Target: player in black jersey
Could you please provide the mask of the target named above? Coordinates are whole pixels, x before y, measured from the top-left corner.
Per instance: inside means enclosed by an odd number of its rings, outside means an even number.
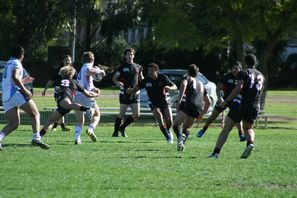
[[[254,134],[253,125],[257,117],[260,110],[260,98],[263,91],[264,85],[264,77],[262,73],[255,68],[257,61],[256,56],[252,54],[247,54],[244,59],[247,69],[244,70],[240,72],[239,71],[237,84],[230,94],[220,105],[223,108],[229,104],[237,95],[241,93],[242,97],[240,108],[240,112],[239,116],[230,118],[234,121],[237,121],[242,119],[244,132],[247,139],[247,146],[241,156],[241,158],[246,158],[250,155],[254,148]],[[228,134],[224,135],[222,131],[218,139],[217,144],[213,152],[210,156],[211,157],[217,158],[219,154],[222,147],[227,140]]]
[[[140,103],[139,92],[132,94],[127,93],[127,89],[129,88],[133,89],[140,81],[144,79],[142,72],[142,67],[138,64],[134,62],[135,52],[133,48],[127,48],[124,52],[124,63],[118,67],[112,79],[115,85],[117,85],[120,89],[119,99],[120,103],[120,111],[118,115],[115,120],[114,131],[111,137],[118,137],[120,130],[122,137],[128,137],[124,129],[133,122],[139,117],[140,111]],[[123,118],[124,118],[126,113],[129,105],[132,111],[132,115],[127,116],[123,124],[122,123]]]
[[[199,138],[203,136],[203,135],[206,131],[211,123],[218,117],[220,113],[224,111],[227,107],[223,108],[218,105],[231,93],[236,84],[237,80],[237,76],[238,72],[242,70],[242,66],[241,62],[237,61],[233,64],[232,69],[232,71],[224,75],[222,79],[219,82],[217,86],[217,92],[218,100],[210,117],[207,119],[205,124],[201,130],[197,133],[197,137]],[[235,107],[236,109],[231,110],[228,112],[232,113],[232,111],[239,111],[239,105],[234,104],[233,106],[232,104],[233,102],[238,103],[240,103],[241,99],[241,95],[239,95],[233,100],[231,104],[227,105],[228,108],[231,109],[231,107]],[[242,125],[240,121],[239,123],[236,123],[237,128],[240,141],[245,141],[246,139],[243,133]]]
[[[201,121],[203,116],[207,111],[209,107],[211,102],[209,97],[202,83],[195,78],[199,72],[199,68],[195,64],[191,64],[188,69],[188,75],[182,79],[179,91],[178,99],[176,105],[177,110],[177,114],[174,120],[173,127],[175,133],[177,137],[177,150],[182,152],[185,148],[185,144],[190,132],[189,133],[189,128],[192,126],[195,119],[198,119],[198,121]],[[180,129],[182,125],[182,134]]]
[[[170,99],[169,92],[171,90],[176,90],[177,88],[175,84],[165,75],[159,73],[159,66],[153,62],[148,65],[148,76],[141,81],[131,92],[129,90],[128,92],[133,94],[140,89],[145,88],[147,92],[149,99],[148,103],[155,117],[164,136],[169,143],[173,143],[173,137],[170,131],[172,124],[173,120],[172,115],[172,111],[169,103]]]
[[[51,75],[50,74],[50,78],[47,83],[42,93],[43,98],[45,96],[46,96],[47,89],[52,85],[57,78],[59,78],[59,72],[62,67],[66,66],[73,67],[72,58],[70,55],[64,55],[62,58],[62,63],[61,61],[60,67],[55,68]],[[70,128],[66,127],[65,122],[65,120],[63,116],[59,121],[54,123],[52,129],[54,131],[55,131],[59,123],[60,123],[62,130],[63,131],[70,131]],[[76,73],[73,78],[76,79]]]
[[[54,83],[55,89],[55,99],[57,103],[57,107],[58,107],[54,113],[48,118],[47,122],[43,127],[40,132],[40,136],[44,136],[51,125],[62,117],[69,113],[72,109],[76,110],[87,111],[89,108],[83,106],[77,103],[73,103],[73,98],[76,94],[76,90],[77,91],[84,93],[86,96],[91,97],[96,97],[99,95],[98,93],[90,92],[81,87],[77,81],[72,78],[76,74],[76,70],[72,67],[65,66],[60,69],[59,75],[60,74],[59,78],[55,79]]]

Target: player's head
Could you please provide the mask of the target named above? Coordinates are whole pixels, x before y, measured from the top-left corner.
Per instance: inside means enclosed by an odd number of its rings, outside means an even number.
[[[59,72],[59,75],[63,77],[62,78],[72,79],[76,72],[76,71],[73,67],[65,66],[61,68]]]
[[[94,53],[90,51],[86,51],[88,52],[84,52],[82,56],[81,60],[83,64],[86,63],[93,63],[95,59]]]
[[[62,60],[61,66],[63,67],[64,66],[72,66],[72,57],[69,55],[63,55]]]
[[[153,77],[157,77],[159,70],[159,66],[155,63],[150,63],[148,66],[148,75],[153,78]]]
[[[188,74],[192,77],[196,77],[198,75],[199,71],[199,67],[195,64],[191,64],[190,66],[189,64],[188,70]]]
[[[12,48],[11,52],[11,56],[22,61],[24,57],[24,52],[25,54],[24,48],[20,46],[16,46]]]
[[[244,58],[244,61],[246,65],[248,68],[255,67],[257,62],[257,59],[255,55],[253,54],[246,54]]]
[[[123,55],[124,59],[124,62],[131,63],[133,63],[134,58],[135,54],[135,50],[132,48],[126,48],[124,51]]]
[[[242,70],[242,65],[240,61],[237,61],[233,64],[232,69],[232,74],[235,76],[237,76],[238,72]]]

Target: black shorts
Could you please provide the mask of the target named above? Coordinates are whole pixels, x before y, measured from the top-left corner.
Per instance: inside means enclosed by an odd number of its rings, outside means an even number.
[[[242,120],[246,121],[250,123],[254,123],[255,122],[260,111],[260,109],[259,105],[255,105],[252,103],[248,104],[241,104],[240,111],[241,116]]]
[[[162,101],[158,103],[149,103],[149,105],[151,109],[152,110],[156,108],[160,108],[161,110],[162,111],[170,106],[169,105],[167,102]]]
[[[63,99],[68,98],[69,98],[67,94],[59,93],[61,94],[56,94],[55,97],[55,99],[57,103],[57,111],[63,116],[70,112],[71,110],[66,109],[59,105],[61,104],[59,104]]]
[[[140,99],[139,95],[135,96],[136,97],[131,97],[131,95],[123,94],[119,94],[119,98],[120,104],[130,105],[131,104],[136,103],[140,103]]]
[[[217,102],[215,105],[214,109],[218,111],[220,113],[224,111],[228,106],[229,108],[229,105],[228,105],[225,107],[224,108],[220,107],[219,103]]]
[[[239,103],[235,102],[234,102],[230,104],[229,107],[229,111],[227,115],[230,118],[235,122],[240,122],[241,120],[240,105]]]
[[[182,102],[180,105],[180,110],[184,112],[187,115],[191,117],[196,118],[201,114],[201,109],[197,108],[198,107],[192,106],[191,105],[184,103],[186,102]]]

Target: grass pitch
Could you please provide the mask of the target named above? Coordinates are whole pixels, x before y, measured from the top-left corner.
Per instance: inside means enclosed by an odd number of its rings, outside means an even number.
[[[44,141],[52,146],[48,151],[30,145],[32,133],[29,126],[21,126],[18,130],[9,135],[3,142],[4,150],[0,152],[0,197],[115,197],[234,197],[297,197],[297,182],[296,131],[284,129],[256,129],[256,138],[255,149],[250,158],[244,160],[239,158],[245,147],[245,143],[240,142],[236,130],[232,131],[226,144],[223,148],[219,159],[210,159],[206,156],[211,153],[214,147],[220,128],[210,128],[201,139],[196,138],[197,127],[191,129],[191,135],[184,152],[176,152],[176,142],[170,145],[163,138],[158,128],[151,126],[142,127],[130,126],[127,130],[129,138],[111,138],[113,126],[99,126],[96,130],[99,141],[92,144],[86,134],[82,134],[83,145],[74,145],[73,132],[50,132],[44,137]]]

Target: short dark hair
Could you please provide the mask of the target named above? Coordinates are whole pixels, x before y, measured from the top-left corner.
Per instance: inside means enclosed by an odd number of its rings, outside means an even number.
[[[244,58],[244,60],[247,66],[250,67],[256,65],[257,61],[257,59],[255,55],[253,54],[246,54]]]
[[[190,66],[189,64],[188,70],[188,74],[192,77],[196,77],[199,72],[199,67],[195,64],[191,64]]]
[[[17,58],[18,59],[19,57],[20,59],[23,54],[24,56],[24,48],[20,46],[16,46],[12,48],[11,52],[11,56]]]
[[[124,56],[129,52],[133,52],[135,55],[135,50],[132,48],[130,47],[125,49],[123,54]]]
[[[239,61],[235,61],[233,65],[232,66],[232,67],[235,66],[239,67],[241,71],[242,69],[242,63]]]
[[[152,68],[157,71],[159,71],[159,66],[155,63],[150,63],[148,66],[148,68]]]

